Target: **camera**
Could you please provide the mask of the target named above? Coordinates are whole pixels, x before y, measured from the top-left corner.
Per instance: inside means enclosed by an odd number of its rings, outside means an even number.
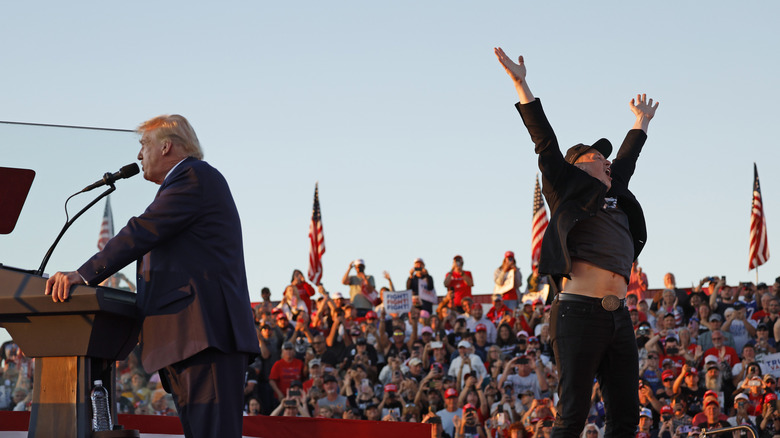
[[[289,396],[292,397],[297,397],[301,396],[301,391],[296,389],[291,389],[289,393]]]

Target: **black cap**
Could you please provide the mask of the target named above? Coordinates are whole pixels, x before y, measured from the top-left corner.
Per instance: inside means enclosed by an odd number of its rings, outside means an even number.
[[[733,308],[736,310],[740,310],[746,307],[744,303],[740,301],[737,301],[733,303]]]
[[[338,382],[336,378],[332,375],[328,374],[323,377],[323,383],[336,382]]]
[[[290,383],[290,388],[296,387],[298,388],[302,388],[302,384],[300,380],[295,380]]]
[[[591,148],[596,150],[602,154],[606,159],[612,153],[612,145],[607,139],[601,138],[595,142],[592,146],[582,144],[578,144],[569,148],[566,154],[565,159],[568,163],[573,164],[583,155],[587,153]]]
[[[282,348],[284,350],[290,350],[294,349],[293,344],[290,342],[288,341],[283,343]]]

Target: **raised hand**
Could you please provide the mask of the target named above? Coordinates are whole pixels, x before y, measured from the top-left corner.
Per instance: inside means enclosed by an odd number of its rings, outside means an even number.
[[[647,101],[646,94],[637,94],[636,98],[632,98],[630,104],[631,111],[638,117],[644,117],[648,119],[652,119],[658,106],[659,106],[659,102],[655,102],[655,106],[653,103],[653,99],[652,98]]]
[[[502,48],[498,47],[499,48],[494,48],[494,52],[507,73],[515,82],[521,83],[525,81],[526,73],[526,68],[524,64],[524,59],[521,55],[518,59],[518,63],[516,63],[507,55],[505,53]]]

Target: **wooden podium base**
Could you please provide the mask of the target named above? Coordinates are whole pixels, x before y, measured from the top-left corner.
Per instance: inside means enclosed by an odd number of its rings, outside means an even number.
[[[120,437],[139,437],[138,430],[119,430],[100,432],[91,432],[92,412],[90,394],[94,380],[102,380],[109,393],[113,395],[114,373],[111,362],[76,356],[68,357],[43,357],[35,359],[35,384],[33,390],[33,401],[31,409],[28,438],[44,438],[56,437],[61,438]],[[116,413],[112,412],[113,421],[116,425]],[[116,406],[111,395],[111,406]]]

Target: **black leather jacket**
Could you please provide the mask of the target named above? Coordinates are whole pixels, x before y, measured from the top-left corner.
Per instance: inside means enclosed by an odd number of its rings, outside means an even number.
[[[566,242],[568,234],[578,221],[594,216],[603,205],[605,197],[617,197],[620,208],[627,214],[634,247],[635,260],[645,245],[647,234],[644,216],[640,205],[628,188],[628,183],[635,169],[636,162],[647,136],[641,129],[633,129],[629,131],[611,165],[612,186],[608,193],[605,185],[579,168],[566,162],[561,152],[555,135],[544,113],[541,103],[539,99],[527,104],[515,104],[534,142],[542,177],[542,191],[550,209],[551,217],[542,242],[539,269],[540,274],[551,275],[559,282],[561,277],[569,277],[571,270],[571,260]]]

